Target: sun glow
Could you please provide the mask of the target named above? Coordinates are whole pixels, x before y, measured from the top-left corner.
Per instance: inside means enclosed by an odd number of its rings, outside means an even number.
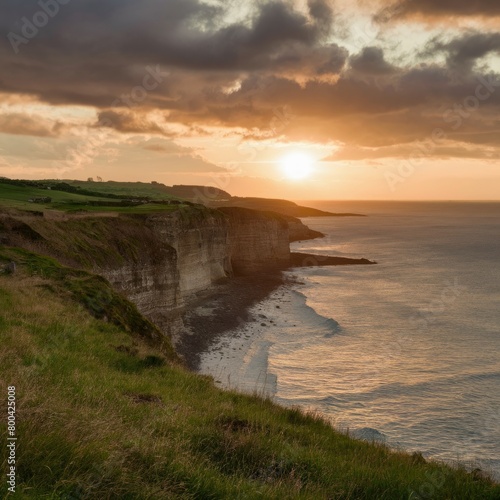
[[[313,159],[305,153],[294,152],[289,154],[282,158],[280,162],[282,171],[287,178],[291,180],[301,180],[310,176],[313,171]]]

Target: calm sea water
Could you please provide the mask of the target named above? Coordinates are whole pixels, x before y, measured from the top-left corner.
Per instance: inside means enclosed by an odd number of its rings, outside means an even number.
[[[332,211],[350,211],[367,214],[366,218],[313,218],[304,220],[311,228],[324,232],[327,238],[292,245],[296,251],[351,257],[366,257],[378,261],[378,266],[365,266],[298,269],[291,272],[299,281],[297,287],[282,289],[254,309],[259,322],[232,333],[205,357],[202,370],[215,375],[223,384],[271,392],[278,402],[318,410],[332,419],[337,426],[363,438],[383,441],[393,447],[422,452],[424,456],[481,467],[500,479],[500,203],[478,203],[315,202],[308,205]]]

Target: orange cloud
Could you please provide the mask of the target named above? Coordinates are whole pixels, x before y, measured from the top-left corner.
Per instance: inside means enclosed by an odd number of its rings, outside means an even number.
[[[22,135],[42,137],[54,137],[59,136],[63,128],[62,123],[58,122],[55,123],[38,116],[31,115],[20,113],[7,113],[5,114],[0,114],[0,133],[18,135]]]

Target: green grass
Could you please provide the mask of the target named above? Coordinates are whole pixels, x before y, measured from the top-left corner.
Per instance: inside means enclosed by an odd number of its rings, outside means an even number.
[[[110,212],[111,213],[134,214],[151,214],[160,212],[164,213],[173,212],[179,210],[179,206],[164,205],[152,203],[131,207],[119,207],[99,206],[77,205],[70,203],[64,203],[52,207],[52,208],[70,213],[78,213],[87,212],[91,214],[96,213]]]
[[[179,205],[165,205],[153,203],[129,207],[89,206],[87,202],[119,203],[119,199],[106,198],[106,193],[127,198],[141,198],[148,197],[158,201],[165,200],[172,200],[172,197],[162,192],[160,188],[155,189],[155,185],[139,183],[97,183],[70,181],[66,184],[97,193],[102,193],[102,197],[55,190],[42,189],[31,186],[20,186],[3,182],[0,178],[0,208],[30,211],[37,211],[56,210],[70,213],[87,212],[91,213],[100,212],[139,214],[147,214],[159,212],[171,212],[179,209]],[[50,196],[52,203],[29,203],[30,198],[45,198]],[[38,181],[48,186],[55,185],[58,181]]]
[[[0,275],[0,319],[1,413],[5,415],[6,385],[16,385],[18,408],[18,488],[13,498],[40,499],[150,499],[154,498],[229,499],[422,499],[500,499],[500,487],[471,474],[372,444],[357,441],[335,431],[319,417],[280,407],[260,397],[221,391],[214,386],[211,379],[188,372],[178,365],[173,355],[158,350],[142,328],[147,323],[127,301],[114,293],[104,279],[58,265],[56,261],[24,251],[0,248],[0,263],[15,260],[19,270],[11,276]],[[0,446],[0,471],[6,471],[6,447]],[[0,484],[0,498],[7,494],[5,479]],[[5,419],[0,419],[0,435],[6,436]]]
[[[167,353],[170,359],[176,359],[176,355],[172,349],[170,343],[166,341],[160,331],[140,314],[135,306],[121,295],[114,291],[110,284],[103,277],[81,270],[63,266],[50,257],[43,256],[18,248],[5,248],[0,250],[0,263],[15,262],[22,267],[29,276],[45,280],[42,286],[59,296],[63,296],[80,304],[95,318],[103,319],[120,327],[127,332],[133,332],[152,342],[160,349]]]
[[[169,200],[174,198],[166,192],[162,184],[158,184],[138,182],[117,182],[113,181],[101,182],[93,182],[73,180],[68,180],[67,183],[73,186],[83,189],[96,192],[112,194],[125,197],[147,197],[158,200]]]
[[[6,184],[0,181],[0,207],[13,208],[23,210],[40,210],[52,208],[55,209],[59,203],[63,206],[69,204],[75,204],[80,203],[82,207],[88,201],[94,201],[99,200],[99,198],[58,191],[39,189],[31,187],[24,187]],[[31,198],[44,198],[51,197],[53,203],[41,204],[30,203],[28,200]]]

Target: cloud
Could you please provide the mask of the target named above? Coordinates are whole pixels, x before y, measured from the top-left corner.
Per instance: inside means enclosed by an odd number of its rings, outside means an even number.
[[[157,138],[144,140],[142,136],[134,136],[129,139],[126,145],[121,148],[124,151],[123,158],[118,160],[121,164],[125,161],[135,163],[148,163],[150,168],[153,164],[157,168],[164,169],[170,172],[179,172],[195,174],[206,173],[227,173],[226,169],[208,161],[191,148],[181,146],[169,139]]]
[[[144,150],[156,152],[161,153],[165,153],[170,151],[170,148],[167,147],[163,145],[159,144],[151,143],[153,144],[148,144],[143,146]]]
[[[500,148],[486,148],[482,146],[471,146],[470,144],[457,141],[443,141],[438,143],[429,139],[409,144],[389,146],[374,148],[348,146],[340,149],[331,155],[321,160],[327,162],[360,161],[383,159],[395,159],[432,158],[447,159],[460,157],[461,158],[489,160],[500,159]]]
[[[352,56],[349,60],[352,69],[361,73],[373,75],[385,75],[393,73],[397,70],[395,67],[386,61],[383,50],[382,48],[372,46],[363,48],[359,54]]]
[[[168,135],[163,128],[153,121],[131,111],[124,111],[106,110],[99,113],[97,123],[93,126],[100,127],[111,128],[119,132],[126,133],[146,133],[153,134]]]
[[[438,52],[446,53],[448,67],[464,72],[472,70],[478,61],[491,53],[500,53],[500,33],[492,32],[481,33],[476,31],[469,31],[459,36],[455,37],[447,41],[443,41],[441,37],[433,40],[428,45],[426,52],[432,54]]]
[[[20,113],[8,113],[4,114],[0,114],[0,133],[16,135],[24,135],[40,137],[54,137],[58,136],[63,128],[63,125],[59,122],[51,122],[41,117]]]
[[[333,12],[326,0],[309,0],[309,12],[303,12],[293,8],[291,3],[283,1],[269,1],[258,5],[249,19],[239,23],[229,23],[224,17],[224,11],[196,0],[145,0],[139,3],[133,0],[75,0],[66,5],[61,5],[58,13],[42,27],[32,26],[31,21],[41,9],[30,0],[20,0],[13,3],[0,20],[0,31],[10,37],[10,43],[0,44],[0,64],[3,69],[0,91],[38,95],[42,99],[56,104],[67,103],[90,104],[107,108],[120,94],[129,92],[141,82],[147,65],[152,65],[179,71],[231,72],[258,71],[278,71],[281,65],[285,71],[298,70],[312,57],[320,65],[318,72],[338,71],[341,67],[343,50],[333,45],[327,50],[322,45],[333,21]],[[149,104],[159,106],[162,99],[176,98],[166,76],[150,94]],[[201,20],[212,19],[209,28]],[[290,55],[290,47],[296,48],[294,54]],[[23,38],[26,43],[17,41]]]
[[[228,173],[227,169],[220,167],[209,162],[199,155],[177,155],[178,161],[172,161],[172,165],[168,169],[169,172],[196,173]]]
[[[336,35],[337,15],[328,0],[310,0],[300,9],[297,2],[274,0],[247,3],[248,15],[241,19],[228,16],[225,4],[211,5],[200,0],[74,0],[60,7],[59,12],[26,43],[20,43],[17,55],[9,42],[0,45],[0,92],[59,105],[85,105],[97,108],[101,127],[125,134],[169,135],[174,126],[193,131],[207,126],[240,131],[241,136],[344,143],[357,148],[380,148],[409,143],[427,137],[437,127],[447,128],[451,139],[473,145],[482,142],[493,146],[499,144],[497,115],[500,108],[500,88],[495,83],[485,99],[475,97],[482,80],[497,76],[485,64],[485,57],[499,52],[499,33],[454,32],[433,39],[420,54],[389,53],[389,44],[382,36],[350,54]],[[459,16],[471,11],[495,14],[497,2],[411,2],[398,3],[393,15],[403,17],[416,14],[440,15],[453,3]],[[23,19],[32,19],[39,7],[30,0],[11,1],[0,21],[0,32],[23,36]],[[50,123],[9,122],[4,127],[35,135],[57,133]],[[185,159],[186,168],[217,169],[191,151]],[[162,146],[149,144],[145,150],[160,158]],[[288,117],[279,116],[280,109],[290,109]]]
[[[376,19],[383,22],[395,19],[416,16],[421,16],[429,18],[447,18],[449,19],[459,17],[493,17],[500,16],[500,3],[496,0],[401,0],[393,3],[381,9],[376,15]]]
[[[164,154],[183,156],[194,156],[195,154],[193,150],[179,145],[171,140],[159,138],[153,138],[144,140],[142,137],[136,136],[129,141],[129,144],[147,151]]]

